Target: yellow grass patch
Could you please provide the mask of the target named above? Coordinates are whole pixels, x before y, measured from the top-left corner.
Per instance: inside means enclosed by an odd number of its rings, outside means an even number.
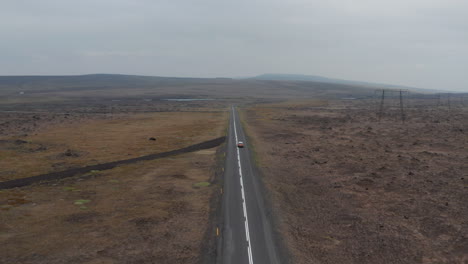
[[[0,167],[5,174],[0,175],[0,180],[5,180],[32,176],[53,171],[58,171],[72,167],[76,167],[132,158],[150,154],[168,151],[184,147],[220,136],[224,133],[227,116],[226,112],[166,112],[158,113],[127,115],[110,120],[92,120],[69,125],[59,125],[22,139],[29,143],[19,144],[12,143],[16,138],[1,138],[10,142],[0,149]],[[157,140],[149,140],[152,136]]]

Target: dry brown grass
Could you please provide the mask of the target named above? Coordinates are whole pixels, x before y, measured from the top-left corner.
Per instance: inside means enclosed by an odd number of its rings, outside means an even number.
[[[291,109],[301,109],[308,108],[321,107],[328,106],[329,102],[328,100],[308,99],[303,99],[299,100],[286,100],[281,102],[273,103],[267,103],[259,105],[254,105],[253,108],[258,107],[257,110],[278,109],[282,108]]]
[[[210,202],[213,192],[218,192],[218,185],[196,188],[193,184],[209,181],[215,164],[215,153],[205,151],[200,153],[196,152],[159,160],[142,162],[95,173],[95,178],[82,180],[79,176],[46,185],[32,186],[11,190],[5,190],[0,193],[0,202],[2,206],[0,213],[0,263],[7,263],[194,263],[200,258],[201,246],[208,227],[208,218],[210,214]],[[85,200],[84,205],[76,204],[80,200]]]
[[[268,122],[273,120],[277,120],[279,116],[277,111],[296,110],[302,110],[302,111],[315,108],[328,106],[329,102],[326,100],[306,99],[301,100],[286,100],[281,102],[275,103],[258,104],[250,106],[249,108],[255,111],[257,114],[256,118],[260,120]]]
[[[0,263],[194,263],[200,260],[207,232],[216,235],[210,223],[210,204],[214,194],[219,192],[219,186],[201,184],[213,179],[216,166],[216,148],[150,161],[139,162],[104,171],[96,171],[62,180],[19,188],[0,191]],[[1,151],[1,171],[14,171],[14,178],[29,176],[53,170],[53,165],[59,162],[65,163],[64,167],[85,165],[128,158],[176,149],[221,136],[225,133],[227,124],[227,111],[198,113],[194,112],[174,113],[158,113],[121,116],[112,120],[89,120],[74,124],[53,126],[24,139],[32,143],[19,144],[9,141]],[[61,155],[67,149],[73,149],[80,156],[70,157]],[[31,150],[42,146],[47,148],[39,151]],[[148,137],[156,137],[157,141],[149,141]]]
[[[16,145],[13,141],[19,137],[3,137],[4,142],[0,151],[0,167],[4,173],[0,178],[4,180],[21,178],[73,167],[96,164],[112,161],[125,159],[182,148],[186,146],[217,137],[223,132],[227,116],[226,112],[165,112],[133,115],[121,115],[110,120],[95,120],[85,121],[73,124],[58,125],[41,131],[36,134],[20,138],[30,143]],[[149,137],[155,137],[157,141],[150,141]],[[67,150],[72,150],[67,157]]]

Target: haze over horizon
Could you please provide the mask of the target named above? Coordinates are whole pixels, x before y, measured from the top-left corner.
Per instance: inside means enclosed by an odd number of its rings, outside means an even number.
[[[411,86],[422,88],[458,91],[468,91],[468,80],[465,76],[468,57],[468,2],[461,0],[353,0],[333,0],[327,1],[309,0],[274,1],[258,0],[229,2],[210,0],[191,1],[109,0],[85,0],[77,2],[50,0],[37,1],[23,0],[3,3],[0,12],[0,33],[2,37],[0,44],[0,75],[69,75],[99,73],[112,73],[159,76],[198,77],[227,77],[250,76],[267,73],[304,74],[359,81]]]

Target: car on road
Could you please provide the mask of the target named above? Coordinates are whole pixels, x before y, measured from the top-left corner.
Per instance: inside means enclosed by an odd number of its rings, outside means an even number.
[[[239,141],[237,145],[238,148],[243,148],[244,147],[244,143],[241,141]]]

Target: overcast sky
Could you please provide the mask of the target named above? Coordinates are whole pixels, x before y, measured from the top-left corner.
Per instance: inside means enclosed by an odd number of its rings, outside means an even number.
[[[167,76],[222,77],[250,76],[265,73],[288,73],[307,74],[362,81],[407,85],[417,87],[468,91],[468,0],[230,0],[0,0],[0,75],[51,75],[101,73],[116,73]]]

